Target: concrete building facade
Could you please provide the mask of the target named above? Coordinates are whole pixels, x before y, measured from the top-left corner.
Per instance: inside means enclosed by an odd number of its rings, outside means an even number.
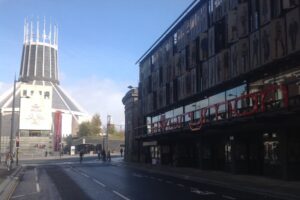
[[[78,130],[78,126],[81,121],[88,119],[88,115],[62,88],[59,84],[58,51],[58,30],[57,26],[50,26],[46,28],[46,24],[40,25],[39,20],[35,23],[26,21],[24,27],[24,39],[19,78],[15,81],[14,88],[9,90],[0,97],[0,119],[1,146],[0,151],[2,154],[8,151],[12,148],[13,153],[16,151],[16,141],[19,141],[19,151],[20,156],[41,156],[46,152],[50,154],[62,150],[62,137],[69,134],[76,135]]]
[[[124,156],[126,161],[138,161],[139,154],[138,145],[137,141],[135,139],[138,135],[138,121],[139,117],[138,96],[138,89],[136,88],[132,88],[126,94],[123,98],[122,101],[125,107],[125,123],[126,121],[125,128],[125,151]]]

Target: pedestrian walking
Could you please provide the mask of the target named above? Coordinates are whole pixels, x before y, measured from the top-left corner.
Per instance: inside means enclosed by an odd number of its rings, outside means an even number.
[[[83,150],[81,150],[79,154],[80,156],[80,163],[82,163],[83,157]]]
[[[107,160],[110,161],[111,161],[111,157],[110,150],[108,150],[107,155]]]
[[[101,154],[100,150],[97,151],[98,159],[99,161],[101,158]]]
[[[13,162],[13,160],[12,156],[10,152],[7,152],[6,155],[5,164],[6,162],[7,170],[10,171],[12,162]]]
[[[102,160],[105,161],[106,161],[106,153],[104,149],[102,151]]]
[[[122,158],[123,155],[123,149],[121,147],[120,152]]]

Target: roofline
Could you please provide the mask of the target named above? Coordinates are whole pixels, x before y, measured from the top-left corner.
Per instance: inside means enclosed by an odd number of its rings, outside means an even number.
[[[203,1],[204,0],[194,0],[179,16],[164,32],[150,47],[135,63],[136,64],[140,63],[143,59],[149,55],[158,45],[162,41],[164,40],[165,36],[166,36],[172,32],[181,21],[182,20],[186,17],[191,10],[195,7],[196,3],[199,3]]]

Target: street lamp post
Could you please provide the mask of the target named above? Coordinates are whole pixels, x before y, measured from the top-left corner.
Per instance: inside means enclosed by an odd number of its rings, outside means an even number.
[[[12,156],[13,146],[13,136],[14,130],[15,114],[15,100],[16,84],[16,77],[14,80],[13,96],[12,110],[11,125],[10,140],[10,146],[9,150],[10,156]],[[9,165],[10,167],[11,170],[11,165]]]
[[[0,162],[1,164],[2,150],[1,152],[2,147],[2,143],[1,145],[2,139],[1,141],[2,135],[2,110],[0,107]]]
[[[107,115],[107,127],[106,142],[106,153],[108,150],[109,140],[108,142],[109,139],[109,135],[108,137],[109,133],[111,124],[111,115]]]

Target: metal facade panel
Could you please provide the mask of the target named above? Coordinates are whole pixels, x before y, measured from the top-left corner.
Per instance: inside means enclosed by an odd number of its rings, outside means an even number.
[[[271,34],[272,46],[271,50],[272,56],[272,58],[277,59],[282,57],[286,55],[287,49],[286,40],[285,21],[283,18],[280,18],[272,20],[271,25],[271,29],[272,36]]]
[[[260,66],[261,61],[260,59],[261,55],[260,50],[261,52],[260,43],[260,33],[261,32],[257,31],[252,34],[251,33],[250,40],[250,68],[253,69],[254,69]]]
[[[286,14],[286,22],[287,32],[287,36],[288,52],[289,54],[299,50],[300,48],[300,15],[299,8],[295,8]]]

